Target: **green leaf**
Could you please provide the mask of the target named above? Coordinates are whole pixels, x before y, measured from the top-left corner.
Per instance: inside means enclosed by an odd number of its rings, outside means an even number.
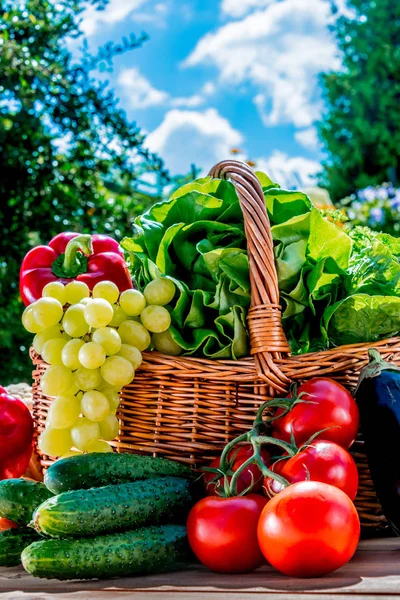
[[[333,345],[338,345],[376,341],[397,335],[400,330],[400,298],[391,296],[370,296],[366,294],[356,294],[339,301],[328,309],[324,315],[324,327],[328,338]]]
[[[287,222],[292,218],[310,212],[312,204],[308,197],[301,192],[278,189],[267,189],[265,192],[266,204],[269,217],[273,224],[279,224]]]

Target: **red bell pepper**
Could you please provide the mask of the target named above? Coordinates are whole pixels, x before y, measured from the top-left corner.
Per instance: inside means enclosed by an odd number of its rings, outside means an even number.
[[[98,234],[90,235],[71,232],[65,232],[54,237],[47,246],[41,245],[30,250],[23,260],[20,271],[20,292],[22,300],[26,306],[38,300],[42,295],[42,291],[46,284],[53,281],[60,281],[65,284],[74,279],[85,282],[91,290],[98,281],[109,280],[115,283],[121,292],[134,286],[125,262],[123,252],[117,241],[108,236]]]
[[[28,466],[32,452],[33,430],[33,421],[29,410],[25,404],[20,400],[9,395],[4,388],[0,387],[0,479],[6,479],[16,477],[20,477],[26,470]]]

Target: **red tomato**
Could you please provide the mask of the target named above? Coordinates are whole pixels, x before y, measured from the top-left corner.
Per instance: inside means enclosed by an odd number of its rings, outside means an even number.
[[[202,563],[210,569],[222,573],[243,573],[252,571],[264,562],[257,540],[257,524],[261,513],[267,501],[263,496],[255,494],[251,494],[241,497],[237,496],[228,498],[213,496],[204,498],[194,505],[188,517],[187,526],[188,539],[193,552]]]
[[[23,475],[26,471],[28,467],[32,454],[32,444],[24,452],[5,461],[0,461],[0,480],[14,478],[18,478]]]
[[[341,567],[351,559],[357,547],[360,534],[360,525],[357,512],[352,502],[346,494],[334,486],[319,482],[306,481],[291,485],[269,501],[261,514],[258,527],[258,539],[260,547],[265,557],[274,567],[285,575],[297,577],[313,577],[325,575]]]
[[[342,385],[335,381],[327,378],[313,378],[298,387],[297,393],[304,393],[301,399],[307,401],[296,404],[287,414],[273,422],[273,436],[290,443],[292,430],[296,443],[299,447],[306,443],[311,436],[320,430],[327,429],[320,434],[319,438],[332,441],[347,449],[351,446],[357,435],[359,423],[359,413],[357,405],[350,393]],[[279,409],[278,414],[282,413],[284,409]]]
[[[13,528],[17,528],[18,526],[17,524],[12,521],[5,518],[0,518],[0,531],[4,531]]]
[[[338,444],[328,441],[317,440],[309,446],[291,458],[279,461],[273,469],[291,483],[309,480],[323,482],[334,486],[344,491],[353,501],[357,493],[358,485],[358,473],[356,465],[350,454]],[[268,497],[274,494],[281,492],[283,488],[280,483],[271,478],[265,478],[263,486],[264,492]]]
[[[240,476],[237,483],[237,494],[241,494],[245,490],[253,483],[251,493],[257,493],[261,491],[263,482],[262,474],[257,465],[253,464],[246,468]],[[237,446],[230,451],[228,455],[228,460],[231,461],[231,470],[234,472],[249,458],[253,455],[253,448],[251,444],[243,444]],[[222,476],[215,481],[211,481],[216,477],[216,473],[205,472],[203,476],[203,482],[206,493],[209,496],[219,495],[218,492],[224,490],[224,477]],[[261,448],[260,454],[263,461],[267,466],[270,464],[270,454],[265,448]],[[218,469],[220,465],[220,457],[218,457],[211,462],[209,467]],[[228,476],[229,483],[232,476]]]

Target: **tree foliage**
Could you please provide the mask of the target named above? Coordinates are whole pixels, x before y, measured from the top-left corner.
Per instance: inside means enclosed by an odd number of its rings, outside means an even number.
[[[400,177],[400,129],[398,125],[400,118],[400,2],[391,0],[347,0],[348,15],[339,17],[334,28],[343,60],[342,69],[323,75],[324,93],[327,107],[323,121],[320,125],[320,135],[328,155],[324,163],[320,183],[329,190],[332,198],[336,201],[360,189],[388,181],[396,184]]]
[[[131,123],[118,105],[114,94],[107,84],[92,77],[93,69],[109,70],[115,56],[126,50],[140,47],[146,36],[124,38],[121,45],[108,44],[92,57],[85,48],[81,61],[75,59],[70,47],[80,35],[79,25],[81,12],[90,4],[103,7],[101,0],[27,0],[20,2],[4,0],[0,9],[0,229],[0,345],[3,373],[0,384],[29,378],[30,365],[27,350],[31,336],[25,335],[20,324],[20,315],[23,309],[18,292],[18,274],[21,261],[26,252],[36,244],[45,243],[61,230],[94,231],[109,233],[117,238],[130,232],[133,215],[150,203],[170,180],[161,160],[145,149],[143,136],[135,123]],[[154,184],[149,193],[144,187],[144,181],[153,178]]]

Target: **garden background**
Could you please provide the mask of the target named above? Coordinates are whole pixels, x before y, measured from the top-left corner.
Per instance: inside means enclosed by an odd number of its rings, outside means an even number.
[[[1,385],[30,379],[29,340],[19,321],[23,308],[18,291],[18,271],[23,257],[31,247],[47,241],[62,230],[108,233],[119,239],[131,233],[134,217],[180,184],[206,172],[213,163],[233,155],[266,172],[284,187],[310,190],[310,195],[340,226],[349,227],[359,223],[400,236],[400,3],[389,0],[222,0],[109,0],[2,0],[0,11],[0,306],[0,353],[3,369]]]

